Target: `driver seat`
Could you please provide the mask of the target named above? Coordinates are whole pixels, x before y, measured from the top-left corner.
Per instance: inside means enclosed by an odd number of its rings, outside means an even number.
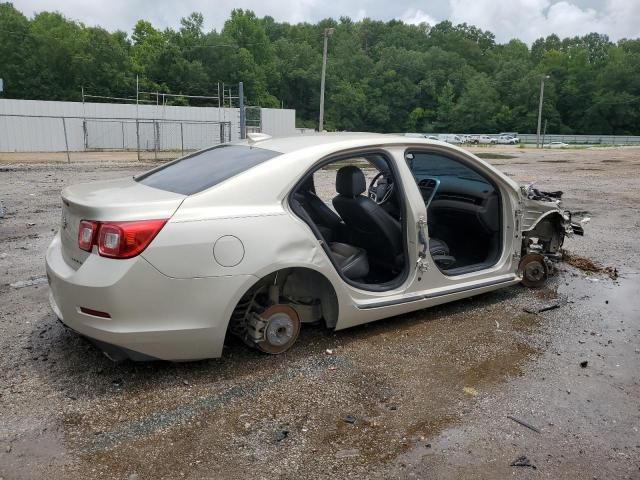
[[[403,248],[401,224],[370,198],[361,194],[366,190],[366,182],[364,174],[360,168],[353,166],[345,166],[338,170],[336,178],[336,190],[338,194],[332,201],[334,207],[348,228],[353,244],[366,250],[371,261],[394,270],[402,270],[403,262]]]

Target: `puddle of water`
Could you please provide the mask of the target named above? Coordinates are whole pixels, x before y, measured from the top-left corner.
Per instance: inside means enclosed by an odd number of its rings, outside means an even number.
[[[497,355],[480,362],[474,365],[466,371],[464,376],[466,385],[477,385],[501,381],[508,377],[519,376],[522,372],[522,367],[528,357],[536,352],[536,349],[524,343],[515,343],[512,348]],[[536,324],[535,319],[532,319],[530,326]]]
[[[605,310],[615,314],[623,319],[640,323],[640,275],[619,273],[619,277],[615,282],[600,275],[588,275],[566,284],[560,286],[559,292],[574,298],[577,303],[601,309],[604,303]]]

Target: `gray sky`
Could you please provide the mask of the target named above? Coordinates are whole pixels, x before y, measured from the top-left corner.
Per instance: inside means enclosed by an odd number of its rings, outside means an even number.
[[[60,11],[66,16],[89,25],[98,25],[111,30],[119,29],[130,32],[137,19],[147,19],[159,28],[179,26],[179,19],[195,11],[203,13],[207,30],[214,28],[219,30],[233,8],[251,9],[259,16],[270,15],[279,21],[296,22],[314,22],[327,17],[348,16],[355,20],[367,17],[382,20],[399,19],[412,23],[426,22],[432,24],[448,19],[455,23],[466,22],[494,32],[498,41],[503,42],[516,37],[529,43],[538,38],[555,32],[561,37],[585,34],[594,31],[607,34],[614,40],[640,37],[640,0],[433,0],[429,1],[395,0],[354,0],[347,2],[320,0],[183,0],[179,1],[161,0],[35,0],[13,0],[14,6],[29,16],[44,10]]]

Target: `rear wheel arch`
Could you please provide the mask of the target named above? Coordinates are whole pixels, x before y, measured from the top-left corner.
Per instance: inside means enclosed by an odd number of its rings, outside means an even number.
[[[314,306],[319,304],[321,317],[327,328],[334,328],[337,323],[339,311],[339,304],[336,290],[332,283],[323,273],[308,267],[286,267],[274,271],[263,276],[247,289],[236,304],[231,316],[227,330],[237,334],[238,323],[247,317],[247,309],[254,308],[266,308],[270,305],[280,303],[292,306],[298,313],[303,324],[311,322],[310,313],[314,311]]]

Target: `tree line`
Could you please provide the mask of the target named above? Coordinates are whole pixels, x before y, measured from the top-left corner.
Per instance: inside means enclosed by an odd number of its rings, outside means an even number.
[[[268,17],[259,18],[250,10],[235,9],[219,31],[205,32],[200,12],[181,19],[179,29],[157,29],[149,21],[139,20],[130,34],[81,24],[54,12],[42,12],[28,19],[10,3],[0,3],[0,78],[4,78],[4,98],[80,101],[81,86],[95,95],[122,97],[135,95],[136,75],[140,78],[140,90],[197,95],[217,94],[217,82],[244,83],[247,102],[256,106],[295,108],[298,126],[317,127],[323,35],[326,28],[335,29],[329,41],[325,114],[325,129],[332,130],[395,132],[535,132],[541,78],[547,75],[543,111],[549,133],[578,134],[640,134],[640,39],[624,39],[615,43],[599,33],[561,39],[554,34],[537,40],[530,47],[516,39],[500,45],[492,33],[467,24],[454,25],[447,21],[433,25],[411,25],[396,20],[385,22],[368,19],[355,22],[346,17],[292,25]],[[205,105],[207,100],[171,98],[173,104]]]

